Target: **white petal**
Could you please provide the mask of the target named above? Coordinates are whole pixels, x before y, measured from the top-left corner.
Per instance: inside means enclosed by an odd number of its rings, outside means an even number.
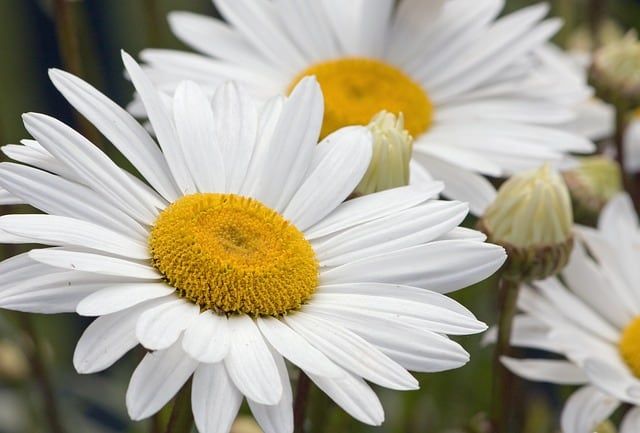
[[[296,46],[287,36],[279,24],[274,4],[266,2],[255,3],[244,0],[216,0],[216,6],[225,19],[229,22],[261,53],[280,68],[293,74],[304,69],[306,62]]]
[[[222,363],[216,364],[200,364],[196,370],[193,379],[191,403],[194,419],[198,431],[205,433],[228,433],[241,405],[243,396],[230,379],[226,372]]]
[[[352,331],[375,346],[392,359],[408,370],[422,372],[437,372],[460,367],[469,361],[469,355],[461,346],[444,336],[403,322],[399,320],[394,321],[381,315],[377,316],[361,314],[350,314],[337,311],[314,309],[308,308],[304,311],[313,311],[313,314],[327,319]],[[403,338],[398,338],[399,334]]]
[[[221,151],[224,163],[226,181],[225,192],[238,193],[246,177],[257,139],[258,116],[255,104],[247,94],[232,81],[217,88],[212,101],[212,112],[214,123],[213,127],[214,135],[214,145]]]
[[[384,410],[378,398],[374,392],[364,380],[345,371],[345,376],[340,379],[334,379],[309,375],[310,379],[337,404],[354,418],[366,424],[377,426],[381,425],[384,420]]]
[[[336,266],[384,253],[425,243],[430,241],[448,232],[458,226],[464,219],[468,211],[468,205],[458,202],[432,201],[381,219],[376,220],[344,231],[334,236],[328,236],[320,242],[313,243],[313,247],[321,266]]]
[[[80,338],[76,346],[73,358],[74,367],[81,374],[87,374],[99,372],[108,368],[130,350],[139,344],[135,334],[135,329],[138,318],[144,311],[154,305],[153,302],[139,305],[129,309],[97,318],[89,325]]]
[[[185,162],[197,187],[199,192],[225,192],[225,167],[220,145],[214,141],[217,136],[213,115],[209,101],[197,84],[187,81],[179,85],[174,97],[173,112],[178,137],[181,143],[181,148]]]
[[[275,318],[259,318],[257,322],[262,333],[273,347],[281,354],[294,364],[311,374],[335,378],[340,376],[344,372],[321,352],[314,347],[306,340],[281,321]]]
[[[77,306],[76,310],[79,315],[86,316],[99,316],[119,312],[149,300],[163,297],[171,294],[176,290],[172,287],[163,282],[159,283],[132,283],[111,285],[97,291],[84,298]]]
[[[125,110],[83,80],[73,75],[57,69],[50,69],[49,75],[54,85],[76,109],[89,119],[104,136],[115,145],[149,183],[169,201],[173,201],[179,197],[179,192],[177,188],[172,182],[169,169],[157,145],[142,126]]]
[[[168,19],[171,29],[175,36],[195,49],[213,58],[225,60],[233,64],[241,65],[251,69],[257,69],[261,71],[268,68],[266,61],[243,37],[240,33],[223,21],[203,15],[180,11],[173,11],[168,14]],[[209,42],[218,41],[214,44]]]
[[[126,277],[147,280],[159,280],[163,277],[152,267],[123,259],[102,255],[82,252],[70,251],[54,248],[38,249],[29,251],[29,256],[36,261],[56,267],[66,269],[89,272],[106,275]]]
[[[529,380],[548,382],[556,384],[575,385],[588,383],[588,379],[582,370],[576,365],[570,362],[557,360],[535,359],[531,359],[521,360],[502,356],[501,360],[504,365],[515,374],[520,376]]]
[[[148,236],[148,230],[124,212],[87,187],[42,170],[11,163],[1,163],[0,168],[0,184],[34,207],[48,214],[65,216],[89,221],[131,236],[139,240],[146,240]]]
[[[8,309],[27,312],[53,314],[67,312],[74,312],[79,302],[88,295],[104,287],[119,281],[104,276],[72,271],[68,272],[54,269],[47,266],[41,265],[41,267],[25,268],[30,273],[24,273],[17,279],[12,282],[0,282],[0,307]]]
[[[439,182],[431,182],[426,184],[413,185],[391,189],[346,201],[338,206],[335,210],[320,221],[305,231],[305,238],[314,239],[383,217],[397,213],[426,201],[442,191],[444,185]]]
[[[334,325],[329,321],[301,312],[285,317],[286,323],[331,359],[346,369],[373,382],[385,387],[398,390],[417,389],[419,384],[407,371],[363,339],[344,328]]]
[[[606,205],[601,214],[598,223],[598,229],[609,239],[614,242],[620,242],[626,239],[630,231],[634,232],[638,229],[639,220],[633,206],[633,202],[628,194],[620,194],[615,197]]]
[[[640,408],[636,407],[628,412],[625,416],[620,427],[619,433],[634,433],[640,431]]]
[[[227,354],[229,349],[229,332],[227,318],[209,311],[205,311],[196,318],[185,331],[182,342],[184,350],[192,357],[202,363],[216,363],[222,361]]]
[[[161,304],[144,312],[140,317],[136,326],[136,335],[141,344],[146,348],[152,350],[161,350],[166,349],[173,344],[180,336],[183,330],[186,329],[197,316],[199,312],[199,306],[190,302],[174,297],[170,297]]]
[[[4,206],[5,205],[11,205],[24,204],[24,200],[18,197],[13,195],[7,191],[1,188],[0,189],[0,205]]]
[[[178,342],[169,349],[146,354],[132,375],[126,395],[126,404],[130,418],[137,421],[147,418],[156,413],[172,399],[192,374],[199,364],[183,352]]]
[[[156,199],[151,193],[145,192],[136,186],[136,182],[123,171],[105,154],[80,134],[61,122],[51,117],[35,113],[23,114],[25,127],[38,142],[50,153],[70,167],[94,190],[99,192],[122,210],[144,223],[151,224],[155,221],[158,212],[155,207]]]
[[[370,282],[401,284],[425,288],[442,293],[451,292],[483,280],[493,274],[502,264],[506,258],[504,250],[500,247],[491,244],[454,240],[452,241],[438,241],[361,260],[322,272],[320,277],[322,285],[330,284]]]
[[[256,191],[255,197],[267,205],[279,211],[284,210],[302,183],[313,160],[322,123],[324,107],[322,95],[319,85],[314,77],[304,79],[296,86],[291,95],[284,103],[279,119],[272,136],[269,151],[266,155],[262,174],[268,176],[269,182],[262,182],[262,188]]]
[[[584,370],[592,383],[605,392],[622,400],[634,403],[640,406],[640,381],[631,372],[627,366],[620,357],[616,356],[611,359],[589,358],[584,362]]]
[[[607,395],[590,386],[586,386],[573,393],[565,405],[562,415],[561,420],[562,429],[564,433],[579,433],[592,432],[600,423],[608,418],[619,405],[618,400]]]
[[[35,243],[58,246],[74,246],[92,249],[135,259],[149,259],[148,246],[143,243],[99,225],[73,218],[61,216],[34,214],[36,215],[19,214],[21,215],[7,215],[0,217],[0,230],[16,235],[30,239]]]
[[[229,319],[230,337],[230,345],[229,352],[224,362],[228,373],[234,383],[243,394],[257,403],[272,405],[277,404],[282,397],[283,391],[274,359],[256,325],[249,316],[241,315]]]
[[[352,193],[367,169],[372,155],[371,133],[365,127],[348,127],[337,131],[326,138],[318,145],[306,179],[295,194],[282,215],[293,223],[301,230],[305,230],[322,219],[332,211]]]
[[[282,397],[277,405],[263,405],[248,399],[248,403],[252,413],[264,433],[292,433],[294,426],[292,398],[292,392],[288,372],[283,358],[272,350],[272,354],[275,362],[278,368],[278,373],[283,389],[283,393]]]
[[[416,152],[413,158],[419,163],[426,168],[430,175],[437,179],[441,179],[446,185],[443,194],[447,197],[469,203],[470,211],[475,215],[482,215],[487,206],[494,201],[496,194],[496,190],[488,180],[481,176],[474,173],[435,158],[428,158]],[[420,145],[416,142],[416,146]]]
[[[446,334],[463,335],[477,333],[486,330],[486,325],[478,320],[467,312],[461,314],[450,309],[415,301],[385,297],[356,294],[334,293],[316,293],[313,298],[313,303],[308,304],[307,308],[315,310],[316,308],[344,310],[358,310],[365,314],[373,316],[378,312],[385,316],[393,316],[399,319],[405,318],[409,323],[413,323],[424,329]]]
[[[158,92],[140,67],[131,56],[123,51],[122,58],[126,69],[133,83],[143,102],[150,122],[156,135],[174,179],[183,194],[195,193],[196,189],[183,157],[173,122]]]

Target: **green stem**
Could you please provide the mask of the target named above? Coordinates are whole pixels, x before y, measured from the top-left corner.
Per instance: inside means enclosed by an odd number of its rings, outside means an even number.
[[[306,412],[310,388],[311,386],[311,381],[305,373],[300,369],[296,392],[294,406],[294,433],[304,433],[304,423],[306,416]]]
[[[144,14],[146,22],[148,46],[151,47],[162,47],[161,28],[161,24],[159,9],[157,0],[144,0]]]
[[[79,40],[79,29],[77,21],[77,14],[73,11],[70,0],[54,0],[54,12],[58,44],[64,67],[69,72],[79,77],[84,77],[83,70],[82,58]],[[83,136],[88,139],[97,146],[101,148],[101,136],[89,121],[74,111],[74,118],[75,122]],[[74,2],[74,8],[82,7],[82,2]]]
[[[607,15],[608,4],[608,0],[589,0],[588,5],[588,20],[591,32],[591,33],[595,39],[595,48],[601,47],[601,33],[602,25],[604,20]]]
[[[511,347],[510,343],[513,320],[517,310],[517,304],[520,282],[502,277],[499,283],[499,314],[498,335],[494,355],[493,385],[492,396],[492,420],[494,433],[505,433],[509,432],[509,423],[512,414],[511,405],[513,401],[513,397],[510,392],[512,388],[512,374],[502,365],[501,358],[510,354]]]
[[[191,407],[191,381],[189,380],[180,391],[176,397],[173,408],[166,431],[166,433],[190,433],[193,427],[194,422]]]
[[[45,414],[48,422],[49,431],[53,433],[64,433],[65,431],[62,425],[57,406],[54,390],[48,373],[41,341],[29,315],[24,313],[19,315],[21,326],[31,339],[33,343],[33,349],[28,352],[29,361],[32,370],[40,387],[44,403]]]

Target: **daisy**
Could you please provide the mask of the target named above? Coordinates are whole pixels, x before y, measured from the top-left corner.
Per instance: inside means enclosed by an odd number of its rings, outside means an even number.
[[[584,227],[578,228],[578,236],[582,241],[576,243],[570,262],[561,274],[561,279],[551,278],[523,288],[518,303],[523,313],[515,318],[512,345],[552,352],[566,358],[561,360],[503,358],[504,364],[515,373],[527,379],[561,384],[582,385],[566,402],[561,419],[563,433],[591,433],[622,404],[632,405],[621,425],[620,433],[634,433],[640,431],[640,279],[637,263],[640,258],[640,230],[633,206],[628,196],[621,195],[611,201],[603,211],[597,230]]]
[[[592,94],[584,83],[565,80],[551,69],[540,67],[535,51],[561,27],[559,19],[543,20],[549,9],[545,4],[536,5],[498,19],[504,0],[405,0],[397,4],[392,0],[316,1],[310,2],[250,0],[213,0],[226,22],[186,12],[171,13],[168,19],[175,34],[201,54],[169,50],[148,49],[141,53],[151,77],[166,93],[172,94],[181,80],[190,78],[211,90],[228,79],[239,80],[259,99],[275,94],[288,94],[304,76],[315,75],[323,89],[326,107],[322,130],[323,136],[346,125],[366,125],[379,110],[405,114],[405,128],[415,137],[414,157],[433,177],[445,181],[445,195],[470,203],[472,213],[480,214],[495,195],[494,189],[484,175],[498,177],[537,167],[543,162],[560,160],[567,152],[590,152],[594,148],[587,139],[558,129],[558,125],[573,119],[575,104]],[[134,102],[130,109],[137,114],[144,114],[140,102]]]
[[[139,420],[158,412],[192,376],[192,410],[199,432],[227,432],[244,397],[265,433],[284,433],[292,431],[292,394],[285,359],[297,366],[341,407],[362,422],[377,425],[385,419],[382,406],[367,382],[398,390],[418,389],[418,383],[406,370],[433,372],[459,367],[469,360],[463,348],[446,336],[481,332],[486,326],[445,294],[484,279],[500,267],[506,257],[502,248],[486,243],[480,233],[457,227],[468,212],[465,203],[431,200],[443,187],[437,182],[393,189],[344,202],[361,180],[371,157],[371,134],[365,126],[340,129],[317,144],[323,113],[323,98],[315,78],[301,80],[288,98],[276,97],[260,108],[235,84],[225,84],[209,99],[194,82],[180,84],[173,99],[165,101],[133,59],[124,53],[125,67],[144,103],[158,143],[128,113],[86,83],[62,71],[52,70],[51,79],[64,96],[110,140],[138,171],[145,183],[115,165],[105,154],[65,124],[43,114],[25,114],[25,127],[36,140],[5,148],[6,153],[35,167],[11,163],[0,164],[0,186],[47,214],[3,216],[0,220],[2,241],[50,245],[12,258],[0,264],[0,307],[42,313],[74,312],[97,318],[82,335],[73,358],[79,373],[93,373],[106,369],[139,343],[149,351],[132,375],[125,401],[131,418]]]

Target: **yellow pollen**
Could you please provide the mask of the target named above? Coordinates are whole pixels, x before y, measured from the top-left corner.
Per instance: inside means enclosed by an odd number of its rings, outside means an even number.
[[[325,112],[321,135],[324,137],[342,127],[353,125],[366,125],[375,114],[383,110],[396,114],[403,113],[405,117],[405,127],[412,136],[416,137],[428,130],[433,121],[434,107],[425,90],[402,71],[395,67],[376,60],[364,58],[342,58],[313,65],[298,75],[290,85],[289,92],[304,76],[315,75],[323,91],[325,102]]]
[[[160,214],[151,231],[149,245],[154,265],[181,296],[198,305],[204,310],[212,310],[219,314],[245,313],[255,316],[278,316],[299,308],[314,292],[318,284],[318,265],[313,248],[299,230],[280,215],[256,200],[232,194],[210,194],[186,195],[170,205]]]
[[[636,377],[640,378],[640,316],[638,316],[624,329],[619,344],[619,350],[622,357],[630,369]]]

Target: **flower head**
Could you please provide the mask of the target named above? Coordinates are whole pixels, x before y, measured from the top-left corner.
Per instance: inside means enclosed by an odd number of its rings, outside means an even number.
[[[289,93],[304,76],[315,75],[326,97],[322,137],[346,125],[366,125],[374,115],[382,110],[403,114],[405,128],[415,138],[413,159],[434,178],[445,181],[445,196],[470,203],[471,212],[481,214],[495,192],[491,184],[481,176],[507,177],[517,172],[537,167],[544,162],[561,160],[567,152],[590,153],[594,146],[584,137],[552,126],[572,120],[576,104],[587,99],[591,93],[585,82],[568,78],[556,70],[556,61],[547,61],[541,53],[545,43],[562,26],[559,19],[544,20],[549,6],[536,5],[499,18],[503,2],[494,0],[446,1],[409,0],[400,2],[387,1],[373,5],[366,1],[309,1],[294,5],[288,1],[275,4],[265,0],[214,0],[224,21],[184,12],[170,13],[169,20],[175,35],[201,53],[195,54],[171,50],[145,50],[140,54],[165,92],[172,93],[182,78],[194,79],[212,89],[227,79],[239,80],[258,98]],[[134,101],[131,110],[144,116],[140,101]]]
[[[576,167],[564,172],[563,176],[570,193],[573,207],[575,221],[579,223],[594,226],[596,225],[600,212],[609,201],[622,190],[622,175],[619,165],[610,158],[603,156],[592,156],[579,159]]]
[[[572,230],[573,221],[570,197],[562,177],[547,165],[539,169],[515,175],[501,186],[495,200],[489,207],[479,222],[479,226],[491,241],[505,247],[510,255],[504,272],[526,280],[544,278],[555,273],[565,265],[569,255],[573,241]]]
[[[623,403],[629,403],[632,408],[626,415],[620,427],[620,433],[636,433],[640,427],[640,348],[637,343],[640,336],[640,292],[638,288],[637,270],[640,248],[640,231],[636,214],[628,195],[620,195],[611,201],[603,211],[597,229],[578,227],[576,237],[576,244],[568,264],[558,278],[550,278],[522,288],[518,303],[522,314],[516,316],[511,342],[514,346],[538,349],[554,353],[554,359],[524,359],[505,358],[503,362],[511,370],[524,378],[560,384],[582,386],[566,402],[562,417],[562,432],[567,433],[582,433],[594,431]]]
[[[397,187],[408,185],[410,178],[410,162],[412,154],[413,140],[410,134],[405,128],[403,114],[396,116],[383,110],[373,118],[368,126],[373,136],[373,154],[369,167],[355,191],[355,195],[364,195]]]
[[[640,105],[640,42],[637,35],[634,31],[630,31],[625,37],[603,46],[594,53],[592,65],[592,76],[595,86],[602,95],[603,99],[616,101],[621,100],[626,104]]]
[[[359,421],[376,425],[384,420],[382,405],[365,380],[395,390],[416,389],[419,383],[406,369],[428,372],[457,368],[468,361],[468,354],[445,334],[472,334],[486,329],[469,311],[443,294],[489,277],[505,260],[503,248],[483,242],[482,234],[457,227],[468,212],[466,204],[431,199],[443,189],[439,182],[397,188],[346,201],[369,167],[372,155],[372,132],[366,127],[347,127],[330,134],[318,144],[323,115],[323,98],[315,78],[302,79],[287,98],[277,97],[261,106],[233,82],[220,86],[211,97],[193,81],[180,84],[171,100],[164,100],[134,59],[124,54],[125,66],[149,116],[158,143],[125,111],[79,78],[54,69],[50,75],[57,89],[114,144],[139,172],[143,181],[126,172],[76,131],[48,116],[30,113],[24,116],[25,126],[36,140],[2,149],[8,154],[36,166],[0,163],[0,186],[46,214],[1,216],[0,241],[43,244],[55,247],[35,249],[0,263],[0,307],[23,311],[49,313],[74,312],[96,318],[80,338],[74,356],[74,365],[81,374],[103,371],[139,344],[149,351],[132,375],[125,401],[131,418],[138,420],[154,415],[192,377],[192,409],[199,431],[228,432],[244,398],[265,433],[292,432],[292,394],[285,359],[301,368],[317,386]]]

